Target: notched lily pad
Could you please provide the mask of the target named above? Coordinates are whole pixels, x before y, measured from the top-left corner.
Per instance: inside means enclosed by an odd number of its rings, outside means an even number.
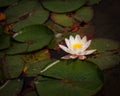
[[[51,40],[52,39],[54,35],[53,31],[51,31],[48,27],[41,25],[33,25],[31,26],[26,27],[22,29],[18,32],[19,33],[14,34],[13,38],[17,41],[27,43],[28,45],[28,49],[27,50],[28,52],[37,50],[42,48],[48,45]]]
[[[49,11],[46,10],[42,8],[41,4],[38,2],[38,3],[34,8],[28,15],[28,17],[24,19],[19,21],[19,22],[14,25],[13,30],[16,32],[25,27],[36,24],[42,24],[48,19],[49,15]]]
[[[26,43],[17,42],[13,41],[10,46],[6,51],[6,54],[11,55],[15,54],[26,53],[27,52],[28,44]]]
[[[108,39],[98,38],[99,39],[94,39],[92,42],[92,43],[90,47],[92,49],[97,49],[98,51],[105,50],[111,50],[115,49],[120,48],[120,46],[119,42],[112,40]]]
[[[24,15],[27,14],[32,11],[34,7],[38,4],[38,0],[21,0],[20,2],[15,5],[8,8],[5,12],[5,13],[7,16],[7,22],[10,23],[17,21],[19,21],[19,18]],[[5,1],[7,0],[3,0]],[[10,1],[12,0],[8,0]]]
[[[39,95],[46,96],[78,96],[90,96],[94,94],[100,90],[103,84],[103,79],[102,72],[100,70],[94,63],[86,61],[75,60],[73,61],[61,61],[44,72],[42,73],[44,76],[43,78],[39,77],[36,84],[37,90],[39,94]]]
[[[69,0],[43,0],[41,1],[44,7],[49,10],[54,12],[61,13],[73,11],[79,8],[84,5],[87,1],[88,0],[75,0],[77,1]]]
[[[80,9],[76,11],[74,18],[80,21],[80,22],[85,21],[83,22],[88,22],[92,20],[94,12],[93,14],[93,11],[92,7],[84,7],[80,8]]]
[[[72,26],[74,22],[74,20],[70,17],[66,15],[68,14],[58,14],[52,13],[51,15],[51,19],[56,23],[63,26],[68,27]]]

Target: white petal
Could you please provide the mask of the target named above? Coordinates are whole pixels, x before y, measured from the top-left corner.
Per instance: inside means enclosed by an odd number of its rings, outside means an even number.
[[[75,40],[75,42],[81,42],[81,38],[80,35],[76,35]]]
[[[81,48],[81,50],[82,52],[86,50],[90,45],[91,44],[91,40],[90,40],[84,44]]]
[[[75,41],[74,37],[72,36],[70,36],[69,40],[72,45]]]
[[[70,49],[71,47],[70,41],[66,38],[65,37],[65,42],[68,48]]]
[[[94,50],[90,50],[84,51],[84,55],[88,55],[91,54],[96,51],[96,49]]]
[[[60,48],[66,52],[69,53],[69,49],[66,47],[62,45],[59,45]]]
[[[87,41],[87,38],[88,37],[84,36],[81,41],[84,45]]]

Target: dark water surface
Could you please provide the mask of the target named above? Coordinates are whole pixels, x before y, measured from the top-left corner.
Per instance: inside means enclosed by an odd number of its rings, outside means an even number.
[[[93,22],[95,26],[96,34],[95,32],[95,37],[109,38],[110,39],[116,40],[120,42],[120,0],[101,0],[103,1],[99,4],[94,6],[95,16]],[[104,71],[105,81],[104,88],[95,96],[120,96],[120,63],[119,65],[115,67]]]

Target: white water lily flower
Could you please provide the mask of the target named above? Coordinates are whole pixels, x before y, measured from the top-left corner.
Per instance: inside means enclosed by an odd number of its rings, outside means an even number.
[[[75,38],[72,36],[69,37],[69,39],[65,38],[65,40],[66,46],[62,45],[59,45],[60,48],[66,52],[70,54],[63,57],[61,58],[64,59],[73,59],[77,58],[83,60],[86,58],[86,55],[89,55],[96,51],[96,49],[94,50],[87,50],[87,49],[90,45],[91,44],[91,40],[88,40],[88,42],[86,37],[85,35],[82,39],[80,36],[81,35],[76,35]]]

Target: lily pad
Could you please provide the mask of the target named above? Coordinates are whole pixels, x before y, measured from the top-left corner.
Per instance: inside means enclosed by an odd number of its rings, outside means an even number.
[[[9,47],[10,45],[10,36],[6,34],[2,34],[1,36],[0,34],[0,50],[3,49],[5,49]]]
[[[35,7],[29,14],[29,15],[26,19],[22,20],[21,20],[17,23],[14,25],[13,30],[16,32],[23,28],[28,26],[31,25],[38,24],[42,24],[47,20],[49,16],[49,12],[47,10],[43,9],[40,3],[38,3]]]
[[[17,42],[13,41],[10,46],[6,51],[6,54],[11,55],[23,53],[26,53],[27,52],[28,44],[26,43]]]
[[[88,58],[88,60],[93,62],[97,64],[100,68],[102,70],[108,69],[113,67],[119,64],[120,62],[120,53],[118,54],[104,53],[100,53],[102,54],[98,54],[96,57],[92,58]]]
[[[96,50],[100,51],[103,50],[101,51],[106,50],[111,50],[115,49],[120,48],[120,43],[116,41],[108,39],[98,38],[99,39],[94,39],[92,42],[92,43],[90,47],[92,49],[98,49]]]
[[[94,63],[86,61],[75,60],[73,61],[61,61],[44,72],[42,73],[44,76],[43,78],[39,77],[36,83],[37,90],[39,94],[39,95],[44,96],[89,96],[93,95],[98,92],[101,88],[103,84],[103,76],[101,71],[100,70]]]
[[[45,8],[49,10],[54,12],[61,13],[73,11],[83,6],[87,1],[88,0],[75,0],[77,1],[69,0],[42,0],[42,3]]]
[[[22,42],[24,42],[28,44],[28,49],[27,50],[28,52],[37,50],[42,48],[48,45],[51,40],[52,39],[54,35],[53,31],[51,31],[48,27],[41,25],[34,25],[26,27],[22,29],[18,32],[19,33],[14,34],[13,38],[17,41]]]
[[[21,0],[20,2],[15,5],[8,8],[5,12],[5,13],[7,17],[7,22],[10,23],[17,21],[19,21],[19,19],[20,17],[25,15],[32,11],[37,4],[38,4],[38,0]],[[7,0],[3,0],[5,1]],[[10,1],[12,0],[8,0]]]
[[[27,72],[28,76],[36,76],[42,73],[40,72],[47,66],[52,63],[53,63],[54,60],[48,59],[42,59],[44,60],[35,61],[35,63],[27,63],[26,65],[27,69],[26,74]]]
[[[68,27],[72,26],[74,22],[74,20],[70,17],[65,14],[58,14],[52,13],[51,15],[51,19],[56,23],[63,26]]]
[[[118,64],[120,63],[120,49],[119,51],[120,46],[119,42],[108,39],[103,39],[101,38],[93,40],[92,45],[91,43],[90,49],[97,49],[97,51],[98,51],[94,57],[90,58],[87,59],[97,64],[100,68],[101,69],[103,70],[106,69],[113,67]]]
[[[87,22],[91,21],[93,17],[93,13],[94,15],[92,7],[83,7],[81,8],[80,9],[76,11],[75,16],[74,15],[75,19],[76,19],[82,22],[82,21]]]
[[[11,56],[6,56],[4,61],[3,64],[3,68],[4,72],[6,75],[6,77],[10,78],[14,78],[19,76],[21,74],[24,64],[24,62],[22,58],[22,55],[15,55]]]
[[[9,96],[16,96],[17,93],[18,95],[21,90],[23,82],[19,80],[9,80],[5,83],[7,84],[2,88],[0,90],[0,96],[8,96],[9,93]]]
[[[88,0],[88,5],[92,5],[97,4],[102,0]]]
[[[0,7],[2,7],[10,5],[18,1],[19,0],[0,0]]]

